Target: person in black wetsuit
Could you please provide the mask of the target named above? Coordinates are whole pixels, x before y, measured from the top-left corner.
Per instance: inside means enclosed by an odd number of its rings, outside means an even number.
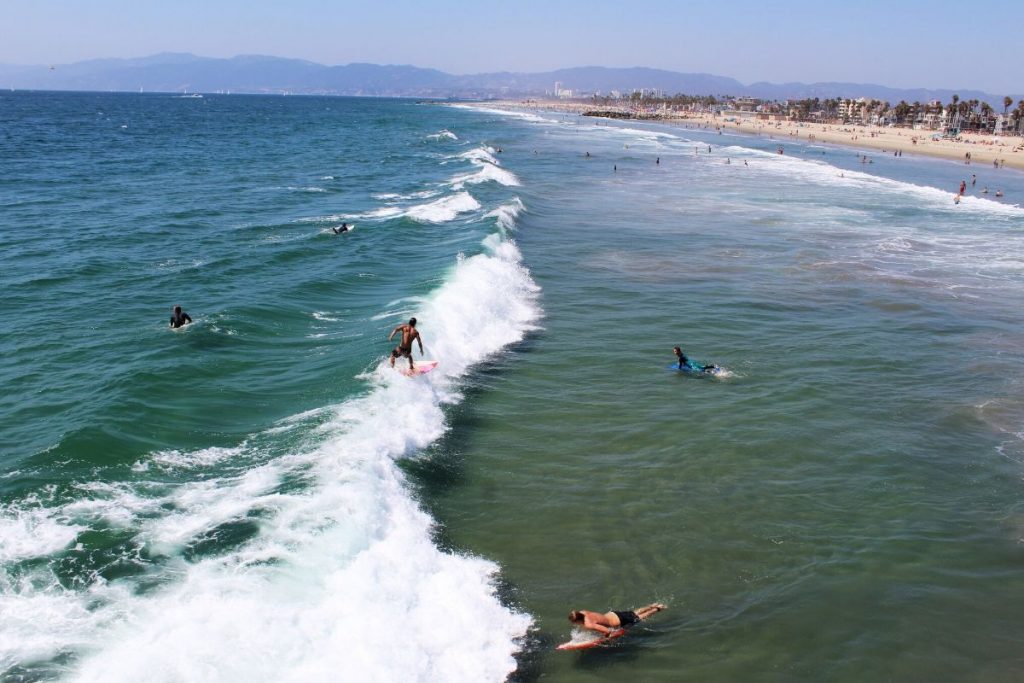
[[[706,372],[718,368],[714,364],[702,366],[698,364],[691,365],[689,360],[682,351],[679,346],[674,346],[673,351],[678,361],[678,370],[684,370],[688,369],[699,370]]]
[[[175,328],[179,328],[194,321],[192,319],[187,313],[182,310],[180,305],[175,305],[172,310],[172,315],[170,319],[170,327]]]
[[[569,613],[569,621],[582,627],[609,636],[619,629],[627,628],[647,618],[656,612],[666,609],[666,604],[655,603],[635,610],[623,611],[611,611],[604,613],[600,613],[583,610],[575,610]]]
[[[346,232],[350,230],[349,226],[344,221],[340,228],[341,229],[332,226],[332,230],[334,231],[334,234],[341,234]]]

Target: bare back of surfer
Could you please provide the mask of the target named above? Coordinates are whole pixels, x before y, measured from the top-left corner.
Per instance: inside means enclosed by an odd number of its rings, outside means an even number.
[[[610,636],[618,630],[629,627],[666,608],[665,604],[655,603],[635,610],[627,611],[612,611],[601,613],[583,610],[573,610],[569,615],[570,622],[600,633],[606,636]]]
[[[415,328],[417,322],[415,317],[412,317],[407,324],[400,324],[394,328],[388,338],[390,342],[395,334],[401,332],[401,340],[399,344],[391,353],[390,364],[393,369],[396,359],[401,356],[408,358],[410,372],[414,371],[414,367],[412,355],[412,344],[414,340],[418,344],[422,357],[423,353],[423,347],[420,335]]]

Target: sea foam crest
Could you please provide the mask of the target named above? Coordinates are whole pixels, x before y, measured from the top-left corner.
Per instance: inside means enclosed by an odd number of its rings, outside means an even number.
[[[443,285],[417,306],[428,351],[443,362],[433,374],[412,381],[382,365],[373,373],[368,393],[340,404],[306,449],[271,459],[242,473],[177,484],[158,481],[85,486],[79,501],[62,506],[3,509],[0,533],[14,558],[45,557],[70,546],[83,528],[113,524],[132,537],[124,560],[135,563],[142,573],[109,582],[98,579],[84,589],[67,589],[45,564],[32,577],[17,579],[0,570],[0,605],[6,638],[0,638],[0,665],[4,669],[76,653],[58,666],[75,681],[335,681],[340,680],[501,681],[516,668],[514,654],[531,618],[501,605],[492,586],[496,565],[481,558],[442,551],[432,543],[432,520],[417,505],[395,460],[435,441],[447,428],[442,405],[460,400],[456,378],[480,361],[521,339],[539,320],[538,291],[513,244],[492,233],[485,241],[483,254],[458,259]],[[249,525],[254,535],[213,552],[193,552],[227,525]],[[179,454],[157,453],[151,460],[192,467],[244,454],[229,450],[179,460]]]
[[[498,164],[497,158],[493,155],[497,152],[493,147],[485,146],[481,146],[470,149],[455,156],[457,158],[473,162],[487,162],[493,164]]]
[[[51,554],[68,547],[85,527],[74,523],[60,516],[53,515],[49,509],[41,507],[17,508],[11,507],[0,510],[0,562],[7,563]],[[4,661],[0,655],[0,666]]]
[[[478,168],[477,172],[457,175],[449,181],[454,189],[462,189],[465,184],[477,184],[492,181],[505,186],[516,186],[520,185],[519,179],[511,172],[502,168],[494,156],[495,150],[489,147],[478,147],[459,154],[458,158],[469,161]]]
[[[442,139],[457,140],[459,139],[455,134],[450,131],[446,129],[442,129],[442,130],[436,133],[425,136],[427,140],[440,140]]]
[[[495,218],[498,226],[504,230],[512,230],[515,226],[515,220],[525,208],[523,202],[517,197],[512,200],[485,214],[484,218]]]
[[[463,191],[439,199],[432,202],[411,207],[402,213],[412,219],[423,222],[439,223],[452,220],[462,213],[475,210],[480,208],[479,202],[467,192]]]
[[[456,104],[449,105],[454,108],[465,109],[491,114],[520,119],[536,123],[552,124],[557,122],[534,113],[516,110],[509,110],[493,108],[475,105]]]
[[[952,201],[956,188],[942,189],[889,178],[860,171],[843,169],[824,161],[813,159],[806,159],[757,150],[736,145],[720,148],[720,152],[743,154],[760,157],[772,162],[768,164],[758,163],[758,169],[785,174],[792,178],[829,186],[844,186],[861,190],[867,193],[883,192],[890,195],[910,196],[931,206],[950,211],[961,211],[966,210],[1010,217],[1024,216],[1024,208],[976,196],[963,196],[959,206]]]

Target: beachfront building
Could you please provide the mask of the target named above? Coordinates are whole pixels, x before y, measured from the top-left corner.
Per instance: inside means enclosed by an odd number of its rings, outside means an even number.
[[[750,97],[740,97],[733,100],[733,106],[735,110],[742,112],[755,112],[760,104],[760,100]]]
[[[574,91],[571,89],[566,89],[561,86],[564,85],[560,82],[555,82],[554,97],[561,99],[571,99],[574,95]]]
[[[860,117],[860,109],[865,103],[864,97],[856,100],[848,99],[841,100],[837,108],[837,113],[838,117],[842,122],[847,123],[859,121]]]

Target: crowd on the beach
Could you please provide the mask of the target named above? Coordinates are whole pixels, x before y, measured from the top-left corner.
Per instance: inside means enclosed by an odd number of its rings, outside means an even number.
[[[862,146],[882,150],[913,153],[955,160],[960,159],[968,152],[979,161],[1024,170],[1024,138],[1007,138],[962,130],[952,137],[936,132],[874,125],[820,123],[807,121],[769,120],[753,117],[726,116],[708,112],[684,112],[669,110],[651,113],[626,109],[597,108],[592,103],[555,100],[512,101],[488,102],[490,107],[514,110],[533,110],[567,114],[589,114],[614,118],[634,118],[655,120],[673,125],[696,126],[707,129],[736,131],[756,135],[776,136],[780,135],[817,142]]]

